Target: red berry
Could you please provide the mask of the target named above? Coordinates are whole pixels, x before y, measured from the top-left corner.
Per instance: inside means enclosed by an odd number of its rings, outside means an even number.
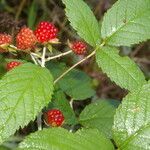
[[[23,27],[18,34],[16,38],[16,40],[17,48],[23,50],[31,50],[29,49],[34,48],[34,44],[35,45],[37,41],[36,37],[31,29],[27,28],[28,27]]]
[[[53,23],[48,22],[44,21],[42,22],[40,22],[37,27],[34,33],[35,33],[35,34],[37,38],[40,43],[48,42],[53,40],[56,39],[58,31],[58,30]]]
[[[7,44],[11,44],[12,40],[12,37],[9,35],[0,33],[0,45]],[[7,51],[2,48],[0,48],[0,52],[5,52]]]
[[[80,55],[82,55],[86,53],[87,47],[87,46],[84,42],[80,41],[75,41],[77,42],[73,42],[71,45],[71,48],[75,54]]]
[[[45,117],[46,121],[47,124],[52,126],[53,127],[57,127],[61,126],[64,122],[64,116],[62,112],[60,110],[56,109],[51,109],[53,110],[50,110],[46,112],[46,117],[45,115],[46,119]]]
[[[21,62],[16,61],[12,61],[6,64],[8,65],[6,66],[7,70],[8,71],[22,64]]]

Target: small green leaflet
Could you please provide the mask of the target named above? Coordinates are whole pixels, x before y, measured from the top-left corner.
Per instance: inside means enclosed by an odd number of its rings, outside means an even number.
[[[82,38],[88,43],[92,46],[96,46],[97,43],[100,43],[100,32],[99,25],[93,13],[88,6],[83,0],[62,0],[66,7],[66,14],[72,26],[77,32],[81,38]]]
[[[49,103],[51,99],[51,96],[53,92],[53,81],[52,77],[50,73],[46,68],[42,68],[38,66],[34,65],[30,63],[26,63],[8,72],[0,81],[0,134],[0,143],[7,139],[10,135],[14,134],[16,130],[17,130],[21,127],[23,127],[28,124],[31,120],[34,120],[36,116],[41,110],[41,109]]]
[[[102,135],[98,130],[81,130],[75,133],[72,133],[62,128],[52,128],[50,129],[45,129],[41,131],[36,132],[27,137],[20,145],[18,149],[19,150],[62,150],[114,150],[113,146],[111,142],[111,141],[104,137],[103,133]]]
[[[140,42],[145,41],[148,39],[150,39],[150,0],[118,0],[112,7],[112,8],[108,10],[108,11],[105,15],[103,20],[102,27],[101,31],[102,37],[106,42],[107,44],[117,46],[123,45],[125,46],[129,46],[132,44],[137,44]]]
[[[129,150],[149,150],[150,148],[150,83],[148,83],[143,86],[136,91],[127,95],[123,100],[122,104],[119,107],[116,112],[116,114],[114,118],[114,125],[113,130],[115,143],[117,144],[118,148],[118,149]]]
[[[63,91],[72,98],[74,99],[72,100],[84,100],[88,98],[93,96],[95,93],[95,92],[92,86],[92,81],[90,77],[85,73],[82,71],[75,69],[74,69],[71,71],[60,80],[59,80],[58,84],[62,91]],[[67,70],[68,68],[64,63],[52,62],[48,62],[46,65],[46,66],[52,73],[55,79],[60,76],[63,72]]]
[[[96,55],[96,60],[98,64],[99,67],[101,67],[102,71],[107,74],[108,77],[118,85],[123,88],[127,89],[127,90],[131,91],[135,90],[140,87],[144,84],[146,83],[145,78],[142,72],[136,64],[128,57],[122,57],[118,54],[119,52],[118,50],[112,47],[104,47],[101,49],[97,50]]]
[[[88,128],[95,128],[99,129],[99,131],[104,133],[107,137],[112,138],[112,130],[113,120],[116,108],[115,109],[114,105],[109,102],[111,100],[97,100],[97,101],[87,106],[86,107],[81,113],[79,119],[79,123],[80,123],[84,126]]]

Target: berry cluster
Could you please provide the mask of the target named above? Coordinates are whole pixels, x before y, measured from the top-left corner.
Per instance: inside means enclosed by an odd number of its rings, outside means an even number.
[[[52,109],[52,110],[47,111],[45,115],[45,119],[47,124],[53,127],[57,127],[62,126],[62,125],[64,122],[64,116],[62,112],[60,110],[56,109]]]
[[[12,44],[11,43],[12,41],[12,37],[10,35],[4,34],[0,34],[0,45]],[[5,49],[1,48],[0,47],[0,52],[5,52]]]
[[[34,49],[37,42],[38,43],[44,44],[49,42],[51,43],[59,41],[58,40],[57,38],[58,30],[53,23],[52,23],[45,21],[41,21],[37,26],[35,31],[32,31],[30,28],[26,27],[21,28],[21,29],[17,35],[16,38],[16,46],[18,50],[22,50],[29,51]],[[80,55],[82,55],[86,53],[87,46],[84,42],[80,41],[76,41],[70,44],[69,45],[69,46],[75,54]],[[5,49],[4,48],[5,44],[6,46],[12,43],[12,39],[11,35],[4,34],[0,34],[0,52],[6,52],[9,50]]]
[[[40,22],[35,31],[32,31],[31,29],[27,27],[23,27],[19,32],[16,37],[16,47],[20,50],[29,50],[33,49],[36,43],[45,43],[50,42],[56,40],[57,40],[57,36],[58,30],[55,26],[55,25],[49,22],[43,21],[44,22]],[[5,44],[11,44],[12,40],[12,37],[10,35],[4,34],[0,34],[0,47],[1,47]],[[0,48],[0,52],[8,52],[4,49]]]
[[[74,53],[78,55],[82,55],[86,53],[87,46],[84,42],[80,41],[76,41],[72,43],[70,47]]]
[[[8,65],[6,67],[7,71],[9,71],[18,66],[22,64],[21,62],[16,61],[12,61],[6,64]]]
[[[18,34],[16,38],[16,40],[17,48],[20,49],[24,50],[28,49],[33,48],[37,41],[37,39],[32,30],[26,27],[23,27]]]
[[[39,23],[39,24],[36,29],[34,33],[35,33],[35,35],[37,38],[39,42],[43,43],[48,42],[52,40],[56,39],[57,33],[58,33],[58,29],[54,26],[55,25],[51,23],[44,21],[46,22],[43,22]]]

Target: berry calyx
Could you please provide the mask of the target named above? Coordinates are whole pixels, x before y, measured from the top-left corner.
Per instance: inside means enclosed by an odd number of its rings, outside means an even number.
[[[60,110],[56,109],[52,109],[52,110],[47,111],[45,117],[46,123],[51,126],[53,127],[57,127],[62,126],[62,125],[64,122],[64,116],[62,112]]]
[[[5,34],[0,33],[0,46],[7,44],[5,45],[10,44],[11,44],[12,40],[12,39],[11,35]],[[0,52],[7,52],[7,50],[6,50],[1,47],[0,50]]]
[[[80,55],[84,55],[86,53],[87,47],[86,43],[85,43],[81,41],[76,41],[72,43],[70,47],[75,54]]]
[[[34,48],[35,45],[37,41],[37,39],[32,30],[26,27],[23,27],[18,34],[16,38],[16,40],[17,48],[23,50],[29,50],[33,48]]]
[[[44,21],[42,22],[40,22],[37,27],[34,33],[35,33],[35,35],[40,43],[43,43],[53,41],[56,39],[57,41],[57,36],[58,30],[53,23],[48,22]]]
[[[7,71],[9,71],[18,66],[22,64],[21,62],[16,61],[12,61],[8,63],[7,63],[6,67]]]

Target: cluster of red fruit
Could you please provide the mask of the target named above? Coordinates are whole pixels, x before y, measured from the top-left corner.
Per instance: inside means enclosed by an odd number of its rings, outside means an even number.
[[[51,43],[58,42],[57,36],[58,32],[58,30],[53,23],[48,22],[44,21],[38,24],[36,30],[34,31],[27,27],[23,27],[19,32],[16,37],[16,47],[20,50],[30,50],[35,48],[36,43],[40,43],[43,44],[49,42]],[[70,48],[77,54],[81,55],[85,53],[87,47],[85,43],[80,41],[77,41],[70,44]],[[10,35],[4,34],[0,34],[0,43],[1,49],[0,47],[0,52],[7,52],[7,50],[3,49],[2,46],[8,45],[12,43],[12,38]]]
[[[58,31],[54,24],[49,22],[43,21],[38,24],[36,30],[34,31],[27,27],[23,27],[19,32],[16,37],[16,46],[18,50],[27,51],[34,50],[35,46],[37,43],[44,44],[49,42],[50,43],[57,43],[58,41],[57,37]],[[80,55],[82,55],[86,53],[87,46],[84,42],[80,41],[74,41],[76,42],[69,43],[69,46],[75,54]],[[11,44],[12,44],[12,36],[7,34],[4,34],[0,33],[0,51],[1,53],[8,52],[7,48],[5,48]],[[7,69],[8,71],[21,64],[21,62],[16,61],[12,61],[7,64]]]
[[[63,113],[58,109],[51,109],[53,110],[48,110],[45,114],[45,118],[44,118],[47,125],[49,125],[53,127],[58,127],[63,125],[65,119]]]

